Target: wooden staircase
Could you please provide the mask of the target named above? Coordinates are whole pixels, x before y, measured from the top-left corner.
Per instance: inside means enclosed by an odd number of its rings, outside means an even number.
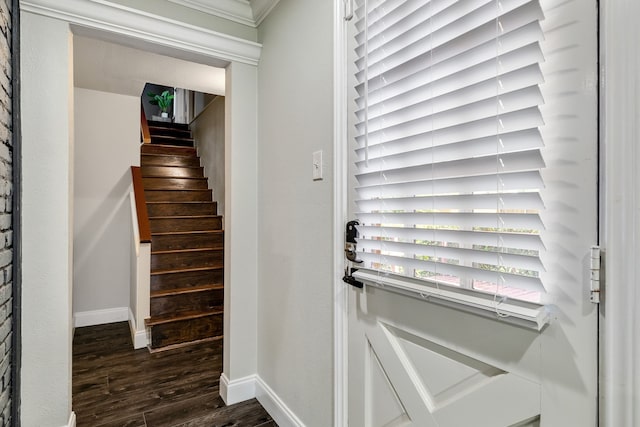
[[[151,144],[143,144],[141,150],[141,171],[151,231],[151,283],[150,318],[145,321],[151,332],[150,350],[164,349],[191,343],[223,338],[223,255],[224,235],[221,216],[217,215],[217,205],[214,201],[194,146],[192,137],[187,125],[149,121]]]

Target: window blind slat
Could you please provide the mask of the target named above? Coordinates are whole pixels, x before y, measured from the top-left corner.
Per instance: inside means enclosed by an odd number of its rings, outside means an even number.
[[[449,138],[460,140],[465,139],[477,139],[496,134],[499,125],[500,133],[507,133],[536,128],[543,126],[543,120],[538,107],[531,107],[524,110],[520,110],[487,117],[473,121],[463,122],[459,119],[460,123],[454,123],[448,127],[434,120],[432,125],[424,120],[413,121],[408,127],[390,129],[394,132],[380,131],[374,134],[368,133],[369,146],[394,141],[405,142],[416,138],[429,142],[429,136],[436,136],[432,134],[448,134]],[[365,134],[355,138],[358,143],[364,145]]]
[[[425,215],[418,213],[392,213],[358,212],[358,217],[363,225],[388,224],[407,226],[413,226],[417,224],[437,226],[479,228],[489,228],[502,229],[505,231],[517,229],[542,230],[543,225],[538,214],[530,213],[501,213],[498,220],[496,213],[475,213],[464,212],[460,213],[450,212],[437,212],[429,214],[429,221],[425,222]]]
[[[360,239],[358,242],[359,253],[366,252],[380,255],[389,254],[396,255],[402,253],[411,258],[416,257],[420,259],[445,260],[449,263],[471,266],[475,263],[480,264],[501,264],[508,268],[513,266],[517,266],[521,269],[527,269],[535,271],[543,270],[543,267],[537,255],[524,255],[471,248],[444,246],[375,240]]]
[[[462,158],[479,157],[495,154],[497,139],[495,135],[477,139],[458,141],[432,147],[424,148],[424,142],[420,141],[404,144],[394,141],[384,144],[379,144],[369,148],[368,161],[365,161],[364,148],[356,150],[357,159],[355,163],[358,171],[362,172],[366,170],[375,171],[384,168],[390,168],[409,167],[427,163],[438,163]],[[542,138],[538,129],[526,129],[528,130],[499,135],[499,142],[503,153],[539,148],[543,147]]]
[[[414,196],[429,191],[433,194],[464,193],[490,191],[500,188],[504,191],[516,191],[526,187],[533,188],[542,188],[544,184],[540,172],[536,171],[522,171],[500,174],[474,175],[452,178],[415,180],[408,182],[383,182],[370,185],[355,187],[361,198],[373,198]]]
[[[520,193],[507,193],[501,194],[497,198],[495,193],[481,194],[468,194],[454,195],[402,197],[392,198],[359,200],[355,202],[360,211],[390,212],[397,211],[409,212],[414,211],[435,211],[478,210],[501,210],[510,209],[514,210],[527,209],[543,209],[543,204],[538,192],[522,192]]]
[[[470,231],[466,230],[452,230],[428,228],[369,226],[361,225],[357,227],[360,234],[360,239],[406,241],[410,242],[421,241],[438,242],[434,244],[456,244],[460,246],[473,245],[495,246],[497,242],[501,242],[504,248],[539,252],[545,248],[539,235],[534,233],[502,232],[504,233]]]
[[[499,168],[500,172],[512,172],[526,170],[536,170],[544,167],[544,161],[539,150],[500,154],[499,160],[494,156],[477,157],[403,168],[385,169],[379,171],[356,174],[356,178],[360,186],[416,181],[422,181],[428,179],[454,178],[464,176],[497,175],[496,169]]]
[[[420,272],[428,272],[433,273],[435,277],[422,277],[426,280],[435,282],[440,281],[451,284],[457,279],[462,276],[472,275],[478,280],[490,282],[500,282],[505,286],[513,286],[522,289],[533,291],[544,292],[544,288],[540,279],[535,277],[528,277],[506,272],[497,272],[479,269],[467,266],[415,259],[411,259],[367,253],[359,253],[358,256],[369,263],[396,266],[400,267],[406,271],[418,270]],[[409,277],[416,277],[416,274],[405,274]],[[401,274],[396,271],[390,271],[390,273]],[[448,275],[455,276],[450,278],[444,277]],[[384,274],[384,271],[380,271],[379,274]]]

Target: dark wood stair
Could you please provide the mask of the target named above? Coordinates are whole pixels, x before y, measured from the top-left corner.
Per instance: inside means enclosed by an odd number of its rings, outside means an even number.
[[[186,125],[150,121],[151,144],[143,144],[141,148],[141,170],[151,231],[151,247],[150,318],[145,321],[150,330],[152,351],[209,340],[222,338],[224,275],[224,235],[222,217],[217,214],[217,204],[212,198],[212,193],[193,144],[191,133]]]
[[[148,123],[151,136],[151,143],[156,144],[193,147],[194,143],[191,133],[187,125],[164,122],[149,121]]]

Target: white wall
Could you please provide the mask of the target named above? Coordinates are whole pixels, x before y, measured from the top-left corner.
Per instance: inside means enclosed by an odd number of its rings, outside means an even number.
[[[282,0],[259,28],[259,41],[264,44],[259,68],[259,152],[258,157],[259,195],[258,251],[259,261],[258,312],[258,375],[307,426],[323,427],[332,425],[333,373],[332,367],[333,347],[332,331],[333,319],[333,223],[333,164],[333,4],[329,1],[305,0]],[[312,182],[312,152],[323,149],[325,180]]]
[[[132,226],[129,197],[131,189],[131,165],[139,165],[139,138],[140,98],[85,89],[75,87],[74,203],[74,235],[73,314],[87,315],[94,311],[129,307],[131,279],[130,263]]]
[[[255,375],[257,367],[257,279],[257,247],[256,243],[257,223],[257,67],[238,63],[232,63],[227,70],[226,90],[225,129],[225,177],[226,187],[224,216],[225,220],[225,267],[223,369],[223,376],[232,383],[243,378]],[[224,396],[221,389],[221,393],[228,403],[237,401],[234,397],[230,398]]]
[[[27,13],[21,13],[21,73],[22,167],[22,314],[21,414],[23,426],[66,426],[71,413],[71,328],[72,233],[73,101],[71,39],[67,23]]]
[[[224,148],[225,138],[225,97],[219,96],[209,103],[204,111],[196,117],[191,126],[196,143],[202,166],[204,166],[205,175],[208,179],[209,185],[213,190],[213,197],[218,203],[218,214],[224,213],[225,203],[225,171],[224,167],[225,159],[225,152]]]

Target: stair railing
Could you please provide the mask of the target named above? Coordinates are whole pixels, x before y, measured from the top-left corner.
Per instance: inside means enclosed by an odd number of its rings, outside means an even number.
[[[150,224],[147,211],[144,193],[144,189],[140,167],[136,166],[131,166],[132,177],[136,211],[139,234],[140,243],[151,243],[151,235]]]
[[[133,344],[135,349],[147,347],[149,340],[148,332],[143,320],[150,316],[150,275],[151,253],[151,230],[146,205],[141,170],[139,166],[131,166],[133,190],[130,194],[131,203],[132,237],[131,265],[132,269],[132,281],[131,285],[134,289],[135,297],[130,300],[130,322]]]
[[[141,115],[140,124],[141,138],[143,143],[148,144],[151,142],[151,138],[147,120],[146,117],[143,107],[141,103]]]

